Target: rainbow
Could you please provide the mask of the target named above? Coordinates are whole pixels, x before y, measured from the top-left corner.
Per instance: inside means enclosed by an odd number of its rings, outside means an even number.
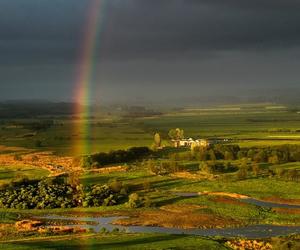
[[[76,122],[74,134],[78,137],[76,142],[74,142],[74,155],[82,155],[90,153],[90,147],[87,139],[91,134],[90,124],[87,118],[91,115],[92,93],[92,86],[96,63],[96,52],[100,42],[101,42],[101,33],[102,33],[105,21],[105,11],[108,0],[90,0],[87,16],[87,23],[86,25],[82,48],[80,55],[75,87],[75,108],[74,113],[77,118],[78,116],[78,121]]]

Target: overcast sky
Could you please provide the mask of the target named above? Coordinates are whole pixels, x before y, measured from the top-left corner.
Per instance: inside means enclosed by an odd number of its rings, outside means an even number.
[[[95,72],[92,90],[94,100],[159,100],[169,98],[184,98],[211,95],[245,95],[276,90],[287,89],[294,93],[300,91],[300,0],[138,0],[103,0],[102,11],[102,19],[95,54]],[[93,0],[0,0],[0,100],[27,98],[72,101],[75,85],[76,73],[80,63],[79,56],[82,49],[89,7]]]

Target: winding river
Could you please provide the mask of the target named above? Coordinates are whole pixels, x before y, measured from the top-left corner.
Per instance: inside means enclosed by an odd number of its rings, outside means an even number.
[[[127,218],[123,216],[105,217],[77,217],[53,215],[49,215],[40,218],[50,220],[57,220],[70,221],[66,226],[73,227],[79,227],[91,229],[98,233],[104,228],[110,231],[117,229],[129,233],[155,233],[178,234],[182,234],[202,236],[211,236],[234,237],[259,238],[266,238],[287,235],[295,233],[300,234],[300,226],[285,226],[267,225],[263,224],[259,225],[250,225],[242,227],[234,228],[210,229],[188,229],[170,228],[155,226],[122,226],[114,224],[116,220]],[[279,203],[267,202],[248,197],[238,197],[237,199],[243,202],[254,205],[259,206],[273,208],[292,208],[299,209],[300,205],[295,205]],[[175,192],[174,195],[185,197],[194,197],[205,194],[201,193]],[[80,223],[80,225],[74,224],[74,222]]]
[[[184,229],[174,228],[142,226],[124,226],[114,225],[113,222],[119,219],[127,218],[122,216],[116,217],[73,217],[53,215],[49,215],[41,218],[51,220],[69,220],[70,224],[67,223],[67,226],[72,227],[81,227],[85,228],[92,229],[96,232],[100,232],[104,228],[110,231],[117,229],[129,233],[155,233],[178,234],[182,234],[202,236],[212,236],[235,237],[258,238],[266,238],[284,235],[288,235],[294,233],[300,233],[300,226],[286,226],[264,225],[251,225],[243,227],[235,228],[211,229]],[[72,224],[73,221],[80,222],[85,222],[88,224],[78,225]]]

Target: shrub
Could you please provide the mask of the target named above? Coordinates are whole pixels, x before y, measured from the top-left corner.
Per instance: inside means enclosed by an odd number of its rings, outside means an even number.
[[[96,162],[95,167],[99,167],[111,164],[121,163],[133,161],[137,160],[150,155],[153,152],[147,147],[134,147],[127,150],[122,150],[112,151],[108,153],[100,153],[89,156],[86,157],[88,161],[88,163],[87,164],[83,164],[84,167],[89,167]]]
[[[109,182],[109,186],[113,191],[117,193],[118,192],[120,192],[123,186],[122,182],[117,180],[118,179],[113,179],[113,180]]]
[[[238,180],[242,180],[247,178],[248,174],[247,168],[243,167],[242,167],[238,170],[237,175]]]
[[[138,208],[142,206],[143,204],[142,200],[138,194],[136,193],[132,193],[129,197],[129,199],[127,203],[127,206],[130,208]]]
[[[37,182],[31,182],[19,184],[5,189],[6,190],[0,190],[0,208],[34,209],[35,208],[39,209],[50,208],[68,208],[81,206],[86,207],[92,207],[104,205],[105,206],[111,206],[120,203],[126,196],[126,195],[116,192],[107,185],[95,185],[83,187],[81,185],[73,186],[66,184],[57,184],[53,183],[53,180],[49,181],[44,180]]]

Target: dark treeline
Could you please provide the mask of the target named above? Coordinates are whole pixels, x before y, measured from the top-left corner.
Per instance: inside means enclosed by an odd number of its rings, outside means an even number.
[[[72,115],[74,112],[74,103],[66,103],[62,102],[58,103],[42,101],[13,101],[9,102],[4,102],[0,103],[0,118],[10,119],[13,118],[33,118],[38,116],[51,115]]]
[[[28,122],[15,122],[13,123],[14,125],[24,127],[22,128],[27,129],[29,130],[38,132],[39,131],[44,131],[54,126],[54,122],[55,121],[51,120],[46,119],[48,120],[43,120]]]
[[[81,165],[86,168],[96,167],[102,167],[106,165],[122,163],[129,162],[141,159],[150,155],[153,153],[148,147],[134,147],[127,150],[120,150],[112,151],[108,153],[99,153],[88,156],[83,157],[79,160]]]
[[[195,159],[203,161],[210,160],[235,160],[240,159],[247,158],[255,162],[266,162],[275,164],[278,163],[283,163],[300,161],[300,145],[291,145],[271,146],[263,148],[258,148],[254,147],[250,148],[241,148],[237,145],[223,145],[213,145],[207,148],[200,147],[196,147],[190,152],[174,154],[171,157],[176,160],[177,159],[184,158],[189,160],[191,159]]]

